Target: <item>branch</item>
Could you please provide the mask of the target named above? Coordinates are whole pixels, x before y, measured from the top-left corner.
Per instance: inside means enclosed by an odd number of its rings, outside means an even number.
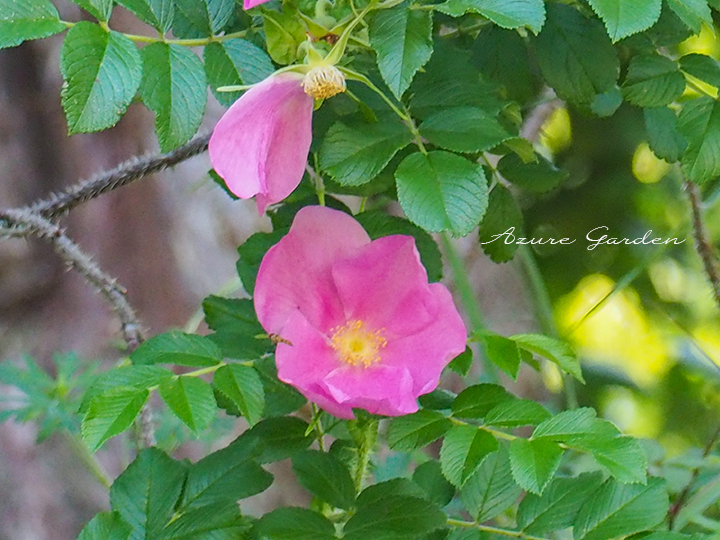
[[[49,219],[58,217],[68,212],[77,206],[102,194],[131,183],[145,176],[156,173],[202,153],[207,150],[210,135],[208,134],[196,138],[182,146],[166,154],[131,159],[108,171],[103,172],[89,180],[80,182],[62,192],[52,195],[48,199],[39,201],[31,205],[28,209],[42,217]]]
[[[0,222],[8,223],[7,227],[0,225],[0,236],[25,236],[32,235],[46,240],[51,243],[57,253],[65,260],[67,264],[75,269],[105,297],[120,320],[124,337],[130,352],[138,347],[143,340],[136,314],[126,299],[126,290],[113,278],[105,273],[74,242],[67,237],[62,229],[57,225],[27,209],[0,210]]]
[[[693,217],[693,225],[696,251],[702,260],[705,272],[712,286],[716,302],[720,308],[720,271],[704,222],[699,194],[697,185],[689,180],[685,180],[685,186],[691,205]]]

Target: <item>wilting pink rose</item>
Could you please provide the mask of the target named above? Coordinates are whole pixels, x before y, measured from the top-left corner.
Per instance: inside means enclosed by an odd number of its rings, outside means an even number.
[[[294,387],[326,411],[340,418],[353,419],[352,408],[361,408],[375,414],[397,416],[417,411],[416,397],[436,389],[443,368],[466,347],[466,330],[446,287],[438,283],[430,284],[412,237],[401,235],[386,236],[372,241],[359,223],[346,213],[324,207],[306,207],[299,211],[288,234],[265,255],[258,274],[254,296],[255,306],[260,322],[267,331],[291,343],[278,343],[276,357],[279,378]]]
[[[210,160],[215,170],[225,181],[228,187],[236,196],[246,199],[255,196],[258,210],[262,215],[267,205],[281,201],[295,189],[302,179],[312,138],[311,130],[313,106],[313,98],[306,94],[302,85],[303,75],[288,72],[271,76],[251,88],[234,103],[216,125],[209,143]]]

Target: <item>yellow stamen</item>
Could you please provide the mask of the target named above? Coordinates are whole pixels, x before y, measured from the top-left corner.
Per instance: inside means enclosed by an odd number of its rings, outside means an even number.
[[[327,65],[312,68],[305,76],[302,83],[303,88],[306,94],[316,99],[325,99],[333,96],[346,90],[346,84],[344,76],[335,66]]]
[[[380,350],[387,345],[387,341],[382,334],[382,330],[371,331],[367,329],[363,321],[349,321],[346,325],[332,329],[331,345],[341,361],[353,366],[361,365],[366,368],[381,361]]]

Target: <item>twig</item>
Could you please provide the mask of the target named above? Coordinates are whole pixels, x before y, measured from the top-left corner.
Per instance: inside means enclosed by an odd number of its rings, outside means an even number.
[[[124,339],[129,353],[133,351],[144,341],[136,313],[126,299],[126,290],[113,278],[101,270],[88,255],[81,250],[64,232],[58,225],[28,209],[12,209],[0,212],[0,237],[34,236],[47,240],[66,263],[77,271],[104,296],[120,320]],[[140,431],[139,442],[146,447],[155,445],[155,438],[150,407],[146,404],[142,409],[139,423]]]
[[[89,180],[80,182],[62,192],[53,195],[49,198],[32,204],[28,209],[45,218],[56,218],[68,212],[77,206],[102,194],[131,183],[145,176],[156,173],[202,153],[207,150],[210,135],[207,134],[196,138],[184,145],[166,154],[131,159],[108,171],[103,172]]]
[[[685,186],[691,206],[693,221],[693,231],[695,242],[695,249],[703,263],[705,273],[712,287],[715,299],[720,309],[720,269],[711,244],[704,221],[698,187],[694,182],[686,179]],[[700,466],[693,468],[692,477],[668,511],[668,523],[671,530],[680,511],[699,476]],[[703,458],[708,456],[720,438],[720,427],[719,425],[714,434],[706,445],[703,454]]]
[[[704,222],[699,194],[697,185],[689,180],[685,180],[685,186],[691,205],[693,217],[693,226],[695,242],[695,248],[703,263],[705,272],[712,286],[716,302],[720,309],[720,271]]]

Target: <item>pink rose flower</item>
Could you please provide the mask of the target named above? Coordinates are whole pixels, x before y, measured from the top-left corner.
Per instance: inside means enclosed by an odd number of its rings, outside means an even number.
[[[300,74],[288,72],[271,76],[251,88],[234,103],[216,125],[209,143],[209,156],[214,169],[225,181],[231,192],[244,199],[255,196],[258,210],[261,215],[268,205],[281,201],[295,189],[302,179],[312,138],[312,124],[313,98],[304,91],[302,84],[304,76]]]
[[[267,252],[259,269],[254,296],[255,306],[260,322],[267,331],[291,343],[278,343],[276,357],[279,378],[298,389],[305,396],[336,417],[353,419],[352,408],[362,408],[374,414],[396,416],[418,411],[417,397],[436,389],[443,368],[466,348],[466,329],[446,287],[438,283],[430,284],[412,237],[401,235],[386,236],[372,241],[359,223],[346,213],[324,207],[305,207],[299,211],[288,234]]]
[[[244,10],[248,10],[261,4],[265,3],[270,0],[243,0],[243,8]]]

